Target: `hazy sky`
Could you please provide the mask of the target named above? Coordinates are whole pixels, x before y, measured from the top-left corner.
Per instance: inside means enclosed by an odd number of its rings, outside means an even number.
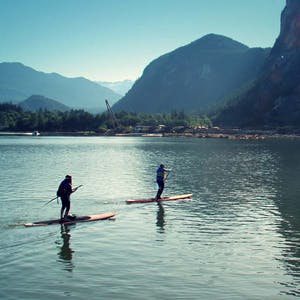
[[[251,47],[272,47],[278,35],[280,28],[280,15],[285,5],[286,0],[0,0],[0,35],[1,39],[0,54],[0,62],[20,62],[37,70],[45,72],[55,72],[68,77],[75,77],[82,76],[92,80],[107,81],[115,81],[127,79],[135,79],[141,76],[143,69],[154,59],[181,46],[185,45],[210,33],[221,34],[234,39]]]

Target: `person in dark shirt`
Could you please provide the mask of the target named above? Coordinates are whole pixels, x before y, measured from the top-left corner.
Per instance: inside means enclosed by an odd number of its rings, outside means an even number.
[[[157,194],[155,198],[157,200],[161,199],[161,196],[163,192],[165,184],[165,180],[166,180],[168,175],[170,171],[170,170],[165,169],[165,167],[162,163],[157,170],[156,173],[157,173],[156,177],[156,181],[158,185],[158,189]]]
[[[77,188],[73,189],[72,188],[72,178],[70,175],[66,175],[64,180],[60,183],[57,193],[57,196],[61,198],[62,207],[61,208],[61,212],[60,214],[61,220],[65,220],[68,218],[68,214],[70,210],[71,203],[70,202],[70,195],[77,190]]]

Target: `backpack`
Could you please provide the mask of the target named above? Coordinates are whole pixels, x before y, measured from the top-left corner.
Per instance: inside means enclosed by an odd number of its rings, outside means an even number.
[[[58,196],[56,197],[61,197],[62,195],[62,191],[59,189],[58,188],[56,195]]]
[[[58,196],[56,197],[61,197],[65,195],[66,191],[64,187],[62,186],[64,185],[60,185],[58,189],[56,195]]]

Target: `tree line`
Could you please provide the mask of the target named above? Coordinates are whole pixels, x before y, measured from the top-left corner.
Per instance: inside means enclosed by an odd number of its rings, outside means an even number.
[[[36,130],[48,132],[64,132],[93,131],[99,133],[104,133],[108,130],[112,130],[116,132],[131,132],[137,126],[145,126],[149,127],[149,131],[153,130],[162,124],[165,131],[169,131],[176,127],[190,127],[201,126],[210,127],[212,124],[210,119],[206,116],[188,114],[183,111],[179,112],[175,111],[170,113],[152,114],[126,112],[122,111],[114,114],[115,119],[110,114],[106,112],[99,114],[92,114],[83,110],[72,110],[64,112],[56,111],[41,110],[33,112],[29,111],[25,111],[17,105],[9,103],[2,103],[0,106],[0,130],[5,131],[32,131]]]

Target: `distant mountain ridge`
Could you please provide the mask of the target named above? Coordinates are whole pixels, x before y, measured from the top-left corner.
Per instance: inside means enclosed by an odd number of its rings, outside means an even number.
[[[115,103],[122,96],[109,89],[82,77],[78,78],[68,78],[55,73],[46,73],[37,71],[20,63],[0,63],[0,101],[17,103],[24,100],[32,95],[42,95],[51,99],[55,99],[63,104],[73,108],[81,108],[93,112],[99,112],[105,110],[105,99],[109,99],[110,103]]]
[[[205,112],[212,107],[234,92],[255,79],[258,75],[269,53],[270,49],[255,48],[250,48],[238,42],[224,36],[213,34],[209,34],[185,46],[181,47],[154,60],[146,67],[142,75],[134,84],[127,94],[112,107],[116,111],[126,110],[125,111],[154,113],[165,112],[169,112],[175,110],[183,110],[187,112]]]
[[[60,111],[64,112],[71,109],[69,107],[55,100],[47,98],[43,96],[39,95],[32,95],[27,99],[19,103],[19,106],[25,111],[36,111],[41,110],[56,111]]]

